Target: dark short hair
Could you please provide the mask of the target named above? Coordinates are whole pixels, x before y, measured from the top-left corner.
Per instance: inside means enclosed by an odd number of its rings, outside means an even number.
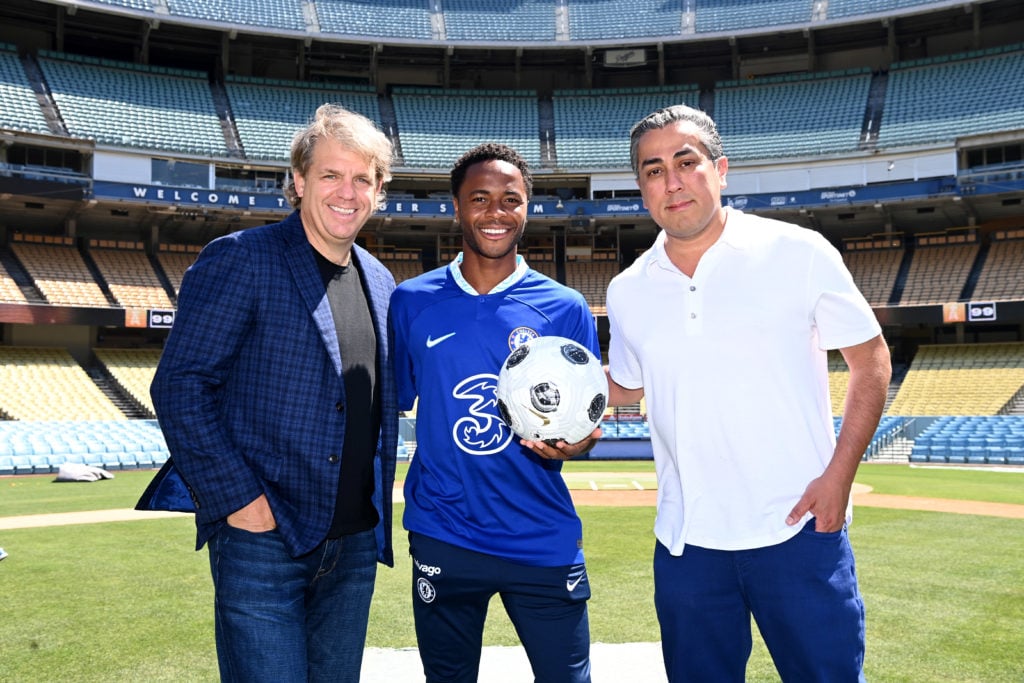
[[[633,125],[630,132],[630,161],[633,172],[638,178],[639,172],[638,147],[640,138],[649,131],[664,128],[672,123],[679,121],[690,122],[698,128],[700,135],[700,140],[709,158],[713,161],[724,156],[723,146],[715,123],[711,117],[704,112],[685,105],[675,105],[654,111]]]
[[[455,163],[450,174],[452,197],[457,198],[469,168],[475,164],[493,160],[505,161],[513,165],[521,172],[526,191],[526,199],[532,198],[532,175],[526,161],[515,149],[500,143],[483,143],[464,153]]]

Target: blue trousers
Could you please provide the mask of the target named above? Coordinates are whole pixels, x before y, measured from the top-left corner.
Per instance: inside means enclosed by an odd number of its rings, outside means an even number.
[[[410,532],[410,550],[413,560],[413,608],[418,645],[427,683],[477,683],[484,627],[489,601],[498,593],[527,654],[537,683],[590,683],[588,600],[591,594],[584,564],[556,567],[535,567],[518,564],[493,556],[474,552]]]
[[[225,525],[209,540],[209,554],[215,594],[215,632],[221,680],[227,682],[358,682],[360,674],[370,604],[376,575],[376,545],[373,530],[326,541],[309,554],[296,559],[289,556],[279,532],[253,533]]]
[[[654,556],[655,605],[661,628],[663,653],[669,681],[743,682],[752,646],[751,623],[752,615],[783,681],[825,681],[836,683],[861,681],[865,647],[865,613],[856,578],[854,558],[845,529],[832,533],[816,533],[813,518],[794,538],[777,545],[742,551],[722,551],[687,545],[680,557],[673,556],[658,542]]]

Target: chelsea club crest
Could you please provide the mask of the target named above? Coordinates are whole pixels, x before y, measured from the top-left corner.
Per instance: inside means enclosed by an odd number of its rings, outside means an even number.
[[[510,351],[514,350],[524,343],[532,339],[538,338],[539,334],[533,329],[526,327],[516,327],[510,334],[508,338],[508,345]]]

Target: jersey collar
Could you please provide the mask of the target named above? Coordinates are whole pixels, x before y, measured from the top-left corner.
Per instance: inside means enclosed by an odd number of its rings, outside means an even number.
[[[522,255],[517,254],[516,259],[516,268],[513,273],[499,283],[491,290],[482,294],[493,294],[502,292],[515,284],[524,277],[529,269],[529,267]],[[461,265],[463,261],[463,252],[459,252],[449,266],[449,270],[456,284],[465,292],[472,295],[478,295],[482,293],[476,291],[465,279],[461,272]]]

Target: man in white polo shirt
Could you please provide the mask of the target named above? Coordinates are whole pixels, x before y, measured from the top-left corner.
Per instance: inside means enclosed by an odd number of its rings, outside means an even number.
[[[669,681],[743,681],[751,647],[750,616],[754,617],[783,681],[856,681],[863,678],[865,621],[846,526],[851,517],[850,492],[856,469],[879,421],[891,372],[889,352],[876,319],[835,249],[817,232],[721,207],[728,165],[714,122],[702,112],[680,105],[653,112],[631,130],[631,161],[646,209],[662,230],[652,247],[610,283],[607,300],[610,323],[609,374],[612,405],[646,400],[659,486],[654,565],[655,599]],[[839,349],[851,370],[840,435],[834,436],[827,374],[828,349]]]

